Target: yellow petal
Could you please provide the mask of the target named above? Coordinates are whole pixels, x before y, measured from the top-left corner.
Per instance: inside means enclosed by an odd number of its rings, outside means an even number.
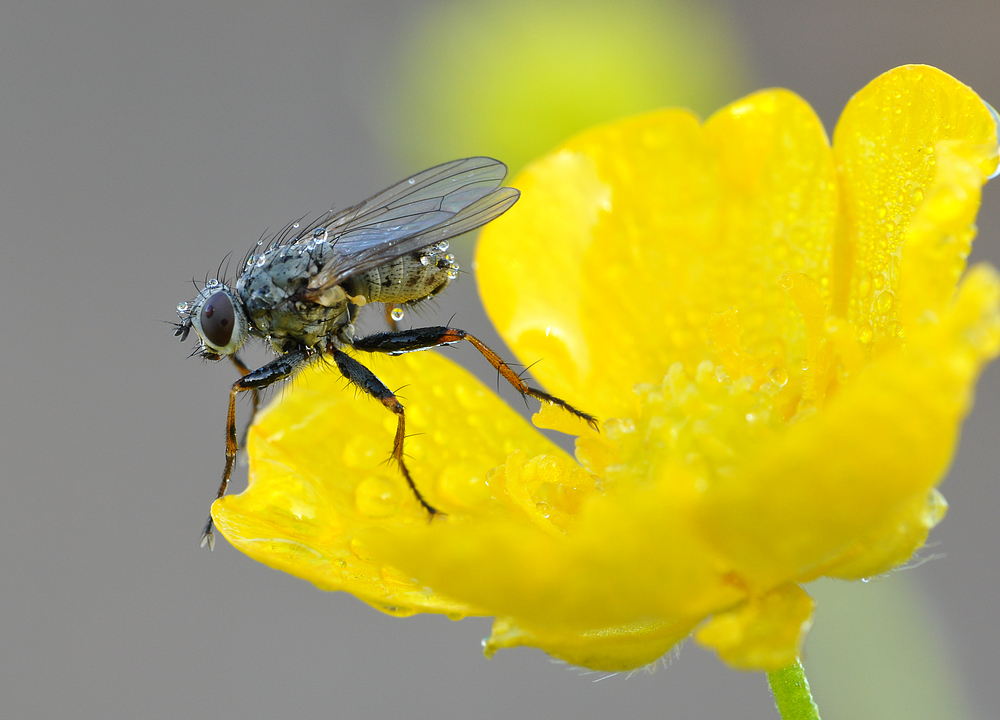
[[[929,531],[942,520],[947,510],[947,501],[936,489],[932,489],[926,498],[917,497],[896,515],[890,517],[871,529],[852,546],[842,553],[833,564],[816,568],[814,575],[853,580],[871,578],[887,572],[912,556],[925,544]]]
[[[759,670],[775,670],[788,666],[799,657],[804,639],[812,623],[813,602],[801,587],[795,584],[784,585],[765,595],[755,597],[731,611],[715,615],[698,630],[695,636],[699,643],[714,648],[726,662],[737,668]]]
[[[808,576],[816,567],[834,562],[863,538],[876,549],[871,534],[877,527],[890,534],[900,532],[896,520],[909,507],[908,517],[922,512],[930,489],[939,482],[952,460],[959,424],[971,407],[973,385],[984,362],[997,354],[999,283],[995,271],[978,267],[965,279],[954,307],[941,323],[912,334],[907,348],[884,352],[854,376],[822,410],[801,419],[749,457],[742,472],[708,486],[704,520],[706,532],[740,572],[765,589],[785,579]],[[905,561],[914,547],[899,543],[895,564]]]
[[[465,601],[447,598],[389,564],[373,549],[409,525],[434,530],[457,523],[461,517],[502,513],[529,501],[500,492],[494,497],[486,473],[516,448],[551,458],[551,462],[581,473],[575,464],[470,374],[432,351],[395,358],[368,358],[369,363],[388,387],[399,388],[407,419],[406,459],[413,478],[430,502],[449,515],[430,522],[390,457],[397,419],[379,403],[359,394],[332,368],[322,363],[300,374],[277,402],[261,412],[249,435],[249,452],[252,459],[249,488],[242,494],[227,496],[213,505],[213,515],[221,532],[233,545],[260,561],[308,580],[324,589],[348,591],[383,611],[401,614],[430,610],[457,616],[484,613]]]
[[[544,360],[532,368],[548,389],[602,417],[633,416],[632,384],[658,381],[676,360],[693,372],[713,339],[710,319],[716,314],[738,307],[742,347],[748,357],[767,357],[777,366],[805,354],[805,332],[794,304],[777,283],[783,271],[798,270],[824,277],[830,264],[837,200],[833,160],[821,124],[809,106],[791,92],[776,90],[755,94],[718,112],[702,128],[689,112],[668,109],[589,130],[531,166],[513,182],[523,193],[520,203],[482,232],[477,257],[481,293],[491,318],[523,363]],[[729,373],[768,372],[748,359]]]
[[[689,635],[696,623],[654,621],[610,628],[573,635],[548,632],[544,629],[533,631],[521,627],[512,618],[498,618],[494,623],[491,635],[484,643],[484,652],[489,658],[499,649],[521,646],[538,647],[554,657],[574,665],[607,672],[628,671],[654,662]]]
[[[993,270],[973,269],[954,300],[955,286],[975,230],[973,225],[985,172],[995,167],[996,128],[992,113],[969,89],[933,68],[898,68],[873,82],[852,100],[838,126],[834,147],[841,164],[845,202],[844,230],[838,240],[837,296],[844,300],[844,287],[855,293],[847,311],[853,322],[828,318],[824,326],[806,320],[811,339],[809,383],[842,387],[821,412],[794,425],[775,444],[762,446],[738,483],[709,489],[715,505],[706,511],[706,526],[741,570],[766,587],[784,578],[823,573],[852,578],[881,572],[908,559],[943,513],[943,498],[930,492],[950,465],[960,423],[971,407],[972,389],[983,364],[997,355],[997,290]],[[796,297],[804,313],[811,300]]]
[[[934,231],[955,235],[949,240],[951,261],[935,268],[934,279],[925,290],[947,298],[961,273],[973,234],[971,224],[978,206],[978,187],[996,167],[997,126],[992,112],[972,90],[938,69],[926,66],[904,66],[883,74],[854,96],[842,114],[834,135],[834,150],[840,175],[843,204],[843,225],[838,243],[833,311],[853,323],[868,343],[884,336],[893,341],[898,333],[898,304],[895,296],[899,283],[901,266],[909,252],[907,235],[914,213],[928,200],[939,207],[923,210]],[[960,142],[966,153],[978,151],[973,178],[957,179],[962,191],[974,193],[975,197],[954,197],[963,210],[957,217],[942,207],[942,193],[949,193],[952,159],[940,160],[942,152],[954,152],[951,143]],[[929,191],[936,180],[933,196]]]
[[[447,595],[464,598],[472,604],[490,607],[495,615],[515,618],[520,626],[546,635],[551,644],[557,634],[566,642],[575,642],[578,635],[654,619],[692,623],[715,610],[731,606],[744,596],[745,589],[732,583],[718,568],[714,556],[698,532],[690,506],[699,500],[695,482],[682,468],[663,468],[661,482],[634,488],[623,487],[613,495],[581,494],[575,513],[554,513],[546,507],[550,527],[510,514],[428,527],[416,525],[398,529],[399,536],[380,543],[378,551],[392,563]],[[536,461],[517,454],[508,459],[503,475],[517,474],[516,483],[530,488],[540,486]]]

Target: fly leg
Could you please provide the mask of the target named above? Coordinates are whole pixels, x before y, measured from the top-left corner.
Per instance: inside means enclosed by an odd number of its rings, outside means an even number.
[[[238,448],[235,418],[235,397],[242,392],[250,391],[256,396],[258,391],[292,375],[306,363],[312,353],[310,349],[302,348],[285,354],[269,362],[256,370],[247,372],[232,385],[229,396],[226,441],[226,457],[224,471],[216,499],[222,498],[226,493]],[[200,547],[208,545],[210,550],[214,549],[214,523],[210,514],[201,537]]]
[[[252,402],[251,415],[240,437],[239,444],[240,447],[245,447],[249,428],[252,424],[259,408],[260,393],[257,387],[250,388]],[[228,357],[243,377],[247,376],[251,371],[246,365],[237,355],[233,354]]]
[[[471,343],[502,376],[523,396],[527,395],[542,401],[551,403],[584,420],[597,431],[598,427],[596,418],[575,408],[568,403],[539,389],[528,386],[514,370],[493,351],[477,338],[463,330],[441,326],[434,326],[394,332],[382,332],[355,339],[352,346],[361,351],[385,353],[393,355],[445,345],[465,340]]]
[[[391,412],[397,416],[397,428],[394,440],[392,456],[396,460],[407,483],[416,498],[432,518],[440,512],[427,502],[416,486],[406,466],[403,456],[403,444],[405,436],[405,415],[403,406],[392,392],[367,368],[348,354],[331,347],[331,354],[340,371],[346,379],[380,402]]]

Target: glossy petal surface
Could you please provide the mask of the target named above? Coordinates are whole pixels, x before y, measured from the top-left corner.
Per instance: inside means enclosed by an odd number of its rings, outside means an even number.
[[[434,352],[418,354],[370,363],[389,387],[407,387],[399,393],[406,405],[408,436],[406,446],[408,465],[430,502],[452,514],[430,522],[390,458],[397,419],[379,403],[360,395],[342,379],[334,366],[318,365],[298,375],[277,401],[260,413],[249,434],[248,449],[252,461],[250,487],[243,494],[227,496],[213,505],[213,515],[224,537],[254,559],[307,579],[326,590],[346,590],[383,611],[405,615],[420,611],[444,612],[454,617],[485,612],[463,601],[446,598],[391,565],[375,551],[386,537],[391,538],[408,526],[435,532],[470,515],[513,512],[527,502],[529,512],[535,504],[503,493],[495,500],[486,481],[489,470],[516,450],[573,468],[578,476],[583,473],[564,452],[548,441],[470,374]]]

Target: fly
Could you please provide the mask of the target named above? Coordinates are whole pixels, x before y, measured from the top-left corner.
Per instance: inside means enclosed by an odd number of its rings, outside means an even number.
[[[559,406],[596,427],[596,418],[543,391],[527,385],[509,365],[473,335],[456,328],[441,326],[387,331],[356,338],[354,322],[362,307],[379,302],[394,310],[421,302],[443,291],[460,270],[448,249],[448,239],[483,226],[509,209],[519,198],[519,190],[501,185],[508,168],[492,158],[476,157],[448,162],[419,173],[344,211],[331,211],[303,227],[293,222],[267,244],[260,242],[250,252],[233,287],[215,278],[207,281],[194,300],[180,303],[175,333],[183,342],[193,328],[200,342],[195,354],[216,362],[227,356],[242,376],[231,386],[228,405],[225,463],[217,498],[225,496],[238,449],[234,404],[239,393],[251,392],[253,414],[258,410],[260,390],[288,378],[307,365],[324,358],[332,360],[344,377],[398,417],[392,455],[415,498],[431,517],[439,512],[419,490],[404,462],[405,412],[397,397],[369,370],[345,349],[395,355],[468,340],[518,392]],[[250,336],[266,341],[278,357],[251,371],[236,354]],[[202,532],[201,546],[215,547],[211,515]]]

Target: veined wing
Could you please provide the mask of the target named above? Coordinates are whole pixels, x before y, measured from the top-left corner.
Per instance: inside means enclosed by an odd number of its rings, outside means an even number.
[[[478,157],[453,161],[419,173],[344,211],[329,214],[309,225],[299,236],[308,238],[319,228],[325,229],[335,250],[327,263],[309,283],[309,288],[317,294],[350,276],[370,270],[413,251],[477,228],[503,213],[515,203],[520,193],[516,189],[498,187],[506,174],[506,166],[497,160]]]

